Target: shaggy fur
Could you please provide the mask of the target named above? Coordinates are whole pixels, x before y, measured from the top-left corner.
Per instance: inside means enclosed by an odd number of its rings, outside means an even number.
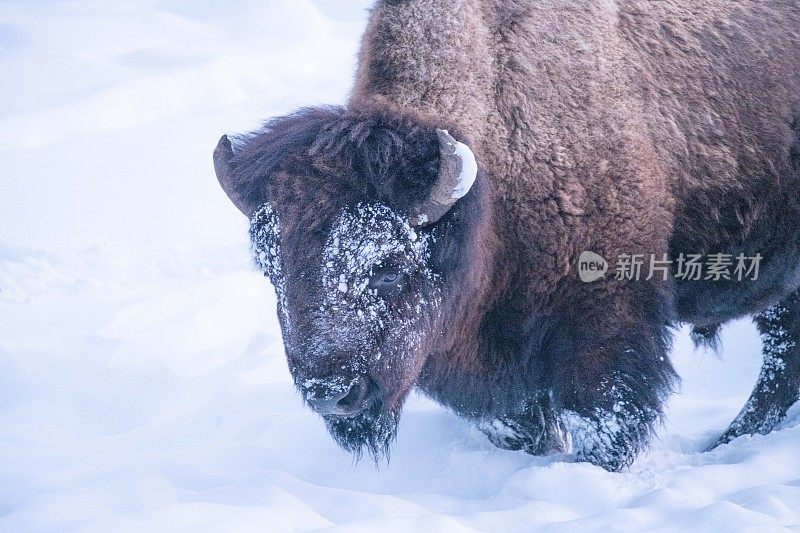
[[[269,200],[280,213],[289,305],[305,325],[320,296],[307,280],[336,214],[369,198],[404,216],[429,192],[436,174],[435,128],[447,128],[476,153],[481,171],[477,186],[436,226],[423,230],[433,236],[431,266],[440,276],[441,309],[426,315],[427,332],[410,365],[371,370],[387,390],[386,408],[395,415],[412,385],[480,425],[497,445],[539,453],[572,447],[578,458],[615,470],[625,467],[646,445],[676,378],[668,358],[671,324],[688,321],[710,341],[719,324],[773,307],[800,287],[800,5],[794,0],[538,0],[381,0],[375,5],[363,40],[355,86],[347,109],[313,109],[270,122],[260,134],[243,140],[232,163],[256,205]],[[680,253],[764,255],[759,281],[681,282],[613,280],[616,258],[626,253],[677,257]],[[300,326],[285,337],[293,374],[314,374],[304,353],[321,332]],[[585,285],[577,277],[578,256],[592,250],[611,262],[611,275],[604,281]],[[349,354],[336,352],[323,364],[330,369]],[[785,381],[800,389],[800,375],[794,369]]]
[[[650,377],[646,391],[636,390],[644,410],[656,409],[672,378],[669,366],[656,363],[665,356],[666,323],[674,317],[706,328],[771,306],[798,286],[798,115],[800,100],[800,6],[794,1],[671,0],[660,2],[627,0],[597,2],[501,0],[464,1],[413,0],[377,3],[365,36],[353,104],[379,96],[454,121],[470,133],[491,187],[495,230],[501,245],[495,264],[514,271],[514,288],[496,287],[509,295],[474,328],[482,342],[472,346],[459,340],[458,359],[475,367],[503,356],[515,362],[534,359],[539,371],[519,374],[515,365],[501,366],[502,377],[464,372],[450,363],[452,353],[431,360],[421,386],[447,405],[468,406],[475,413],[498,408],[473,403],[494,403],[506,391],[511,401],[524,390],[538,390],[520,376],[549,376],[563,405],[584,412],[603,401],[596,385],[617,367],[620,354],[637,342],[635,368],[621,372],[635,381]],[[763,253],[766,258],[759,283],[686,283],[673,287],[610,283],[587,287],[574,283],[574,264],[585,249],[611,259],[622,253]],[[487,397],[487,382],[502,390]]]

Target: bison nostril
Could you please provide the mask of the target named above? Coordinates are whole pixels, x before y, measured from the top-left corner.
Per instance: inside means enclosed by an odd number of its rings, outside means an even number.
[[[367,406],[369,393],[369,382],[365,379],[359,378],[351,385],[349,389],[322,396],[309,396],[308,401],[312,408],[319,413],[325,415],[331,415],[347,417],[353,417],[359,414],[365,410]]]
[[[337,402],[337,407],[347,410],[362,405],[366,396],[367,390],[366,380],[358,379],[353,385],[347,394]]]

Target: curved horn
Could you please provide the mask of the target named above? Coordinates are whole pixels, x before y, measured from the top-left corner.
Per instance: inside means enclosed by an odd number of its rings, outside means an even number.
[[[217,178],[222,188],[237,208],[249,218],[257,206],[252,206],[252,202],[248,201],[249,194],[245,191],[242,183],[240,177],[236,176],[232,164],[234,153],[231,142],[227,135],[223,135],[220,140],[214,152],[213,159]]]
[[[437,130],[440,147],[440,164],[438,177],[428,198],[415,208],[411,221],[414,226],[424,226],[436,223],[452,208],[455,203],[469,192],[474,184],[478,169],[475,156],[468,146],[455,140],[446,130]]]

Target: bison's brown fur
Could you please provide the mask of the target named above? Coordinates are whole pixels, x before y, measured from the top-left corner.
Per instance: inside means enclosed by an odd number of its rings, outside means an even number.
[[[537,452],[559,447],[565,424],[571,428],[579,456],[612,469],[627,465],[647,440],[674,377],[668,359],[669,325],[680,320],[707,332],[734,318],[764,311],[784,300],[783,329],[795,331],[793,294],[800,286],[800,2],[791,0],[381,0],[374,6],[364,38],[349,112],[361,116],[414,114],[419,123],[453,127],[475,152],[484,178],[477,194],[483,207],[469,225],[468,270],[462,291],[445,299],[441,321],[435,327],[445,333],[429,346],[417,385],[435,399],[482,423],[497,444]],[[594,251],[612,262],[622,254],[764,254],[761,277],[755,282],[579,281],[575,270],[583,251]],[[283,215],[290,227],[345,200],[336,186],[293,180],[285,172],[272,180],[270,198],[289,205]],[[784,353],[787,389],[800,390],[797,353]],[[780,399],[754,397],[764,411],[785,411],[797,392]],[[756,430],[754,421],[740,424],[729,436]],[[765,337],[777,321],[760,320]],[[565,412],[576,414],[570,421],[558,416]]]
[[[798,289],[798,264],[800,93],[800,3],[792,0],[626,0],[584,1],[562,0],[411,0],[378,2],[365,35],[352,104],[381,97],[397,107],[417,109],[459,125],[468,134],[487,174],[494,213],[492,226],[498,246],[485,246],[478,269],[490,268],[490,290],[497,299],[511,289],[523,313],[548,314],[586,299],[594,309],[577,325],[603,340],[602,349],[573,358],[586,383],[596,383],[607,359],[617,356],[612,347],[617,330],[631,327],[640,311],[635,292],[621,283],[582,288],[574,278],[579,253],[588,249],[611,259],[623,254],[772,253],[760,284],[695,283],[674,288],[677,319],[704,327],[767,309]],[[442,355],[480,368],[481,344],[463,342],[478,335],[481,314],[465,302],[459,322],[471,325],[474,333],[454,332],[457,354]],[[477,298],[474,305],[486,306],[484,298]]]

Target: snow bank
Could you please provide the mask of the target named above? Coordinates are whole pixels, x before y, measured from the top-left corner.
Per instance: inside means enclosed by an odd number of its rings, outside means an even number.
[[[562,462],[563,458],[536,458],[494,448],[478,430],[423,398],[413,396],[403,417],[391,464],[377,471],[369,461],[356,464],[332,443],[320,419],[303,406],[287,371],[275,315],[275,296],[263,278],[239,261],[213,266],[208,252],[192,257],[209,269],[176,269],[171,254],[161,249],[86,253],[88,260],[80,265],[72,253],[46,253],[51,282],[44,291],[38,283],[42,270],[19,268],[37,254],[6,251],[0,266],[0,280],[17,288],[13,298],[0,299],[0,502],[0,530],[33,531],[75,528],[84,531],[276,530],[291,531],[329,527],[349,531],[440,529],[526,531],[539,527],[566,530],[677,528],[702,531],[747,526],[787,526],[800,523],[800,409],[796,409],[781,430],[768,436],[741,439],[712,453],[703,453],[742,406],[758,373],[757,338],[750,324],[736,324],[725,331],[726,359],[692,351],[686,332],[681,332],[675,355],[684,391],[672,400],[668,424],[650,453],[625,474],[612,474],[592,466]],[[130,278],[128,271],[151,272],[143,278]],[[95,291],[93,277],[105,283]],[[114,268],[124,262],[130,270]]]

